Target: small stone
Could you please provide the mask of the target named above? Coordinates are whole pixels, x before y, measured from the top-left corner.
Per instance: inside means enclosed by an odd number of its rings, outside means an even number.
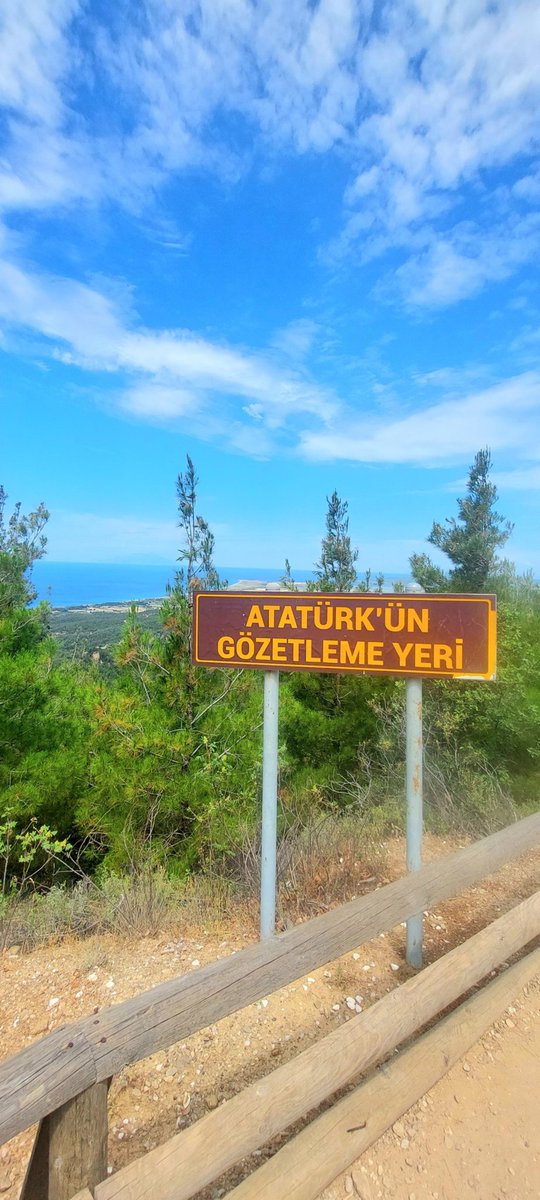
[[[31,1028],[31,1035],[36,1038],[45,1034],[48,1032],[48,1024],[41,1021]]]
[[[355,1010],[356,1002],[354,997],[348,996],[345,1001],[347,1008],[353,1011]]]
[[[515,1028],[515,1024],[510,1018],[506,1018],[505,1025],[510,1028]]]
[[[391,963],[390,966],[391,966],[391,970],[394,971],[394,972],[399,970],[399,964]]]
[[[53,997],[49,1000],[48,1007],[50,1009],[57,1006],[60,1002],[59,998],[57,997]]]
[[[402,1137],[400,1144],[402,1149],[407,1150],[410,1146],[410,1142],[409,1138],[405,1137],[403,1139]]]
[[[406,1131],[404,1125],[400,1121],[396,1121],[392,1127],[393,1131],[397,1137],[401,1139],[405,1136]]]
[[[352,1195],[354,1191],[354,1184],[352,1176],[349,1175],[345,1176],[344,1185],[345,1193],[348,1195]]]
[[[200,961],[197,959],[193,959],[191,963],[191,966],[195,968],[199,967],[200,965]]]
[[[332,1005],[332,1011],[335,1012],[339,1012],[340,1010],[340,1006],[339,1004],[336,1004]]]
[[[12,1185],[12,1182],[8,1174],[0,1171],[0,1193],[8,1192]]]
[[[463,1065],[463,1070],[467,1073],[469,1073],[471,1068],[470,1069],[470,1065],[468,1062],[464,1062]]]
[[[214,1093],[209,1093],[206,1098],[206,1104],[208,1109],[214,1109],[218,1106],[219,1100],[218,1096]]]

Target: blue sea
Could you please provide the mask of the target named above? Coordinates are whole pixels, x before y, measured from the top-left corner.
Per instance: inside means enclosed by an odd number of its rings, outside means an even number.
[[[43,559],[34,565],[32,576],[33,583],[38,592],[38,600],[47,600],[54,608],[84,606],[93,604],[126,602],[164,597],[167,583],[173,581],[177,567],[156,564],[150,565],[86,563],[58,563]],[[218,567],[220,576],[231,584],[240,580],[259,580],[270,581],[279,579],[284,574],[284,568],[244,567]],[[297,571],[297,578],[306,578],[309,572]]]

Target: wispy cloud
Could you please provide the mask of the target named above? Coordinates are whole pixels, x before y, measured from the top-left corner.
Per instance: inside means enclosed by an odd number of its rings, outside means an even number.
[[[522,224],[538,197],[538,174],[532,160],[512,187],[512,200],[523,205],[521,225],[511,227],[505,217],[482,208],[485,174],[536,154],[538,134],[540,10],[537,0],[475,0],[444,4],[426,0],[385,0],[377,5],[359,0],[271,0],[175,5],[158,0],[88,9],[82,0],[4,0],[0,14],[0,100],[6,112],[0,171],[0,213],[111,200],[139,210],[151,201],[159,184],[193,166],[234,179],[251,166],[255,147],[298,154],[338,152],[349,167],[343,226],[331,253],[372,257],[396,248],[405,260],[397,283],[409,302],[422,306],[451,304],[516,270],[538,245],[538,232]],[[190,234],[163,223],[163,241],[172,250],[184,250]],[[463,187],[467,188],[469,235],[463,225]]]
[[[68,278],[45,276],[6,259],[0,261],[0,317],[9,325],[24,329],[45,338],[44,349],[60,362],[92,371],[108,371],[130,381],[121,391],[116,402],[121,411],[154,423],[180,423],[206,437],[219,436],[247,453],[269,454],[275,436],[308,416],[323,425],[336,416],[339,406],[334,394],[289,365],[279,365],[275,352],[258,354],[214,343],[185,330],[155,331],[142,327],[132,312],[120,309],[113,296]]]
[[[482,445],[487,444],[494,450],[513,450],[530,459],[540,454],[540,373],[529,372],[461,398],[446,400],[396,420],[387,422],[367,417],[360,422],[354,413],[343,420],[339,429],[306,433],[301,439],[300,452],[311,460],[344,460],[362,462],[397,463],[430,466],[466,460]]]

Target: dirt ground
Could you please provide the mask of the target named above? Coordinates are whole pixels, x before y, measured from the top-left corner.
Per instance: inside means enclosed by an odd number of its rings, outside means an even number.
[[[456,1200],[473,1193],[482,1200],[523,1200],[540,1194],[538,1115],[540,1108],[538,991],[532,986],[454,1069],[343,1176],[324,1192],[320,1200],[338,1200],[349,1195],[374,1200],[389,1196],[411,1200]],[[112,1083],[109,1108],[109,1171],[117,1170],[290,1058],[374,1002],[409,976],[404,957],[404,926],[399,927],[190,1038],[125,1069]],[[183,928],[159,937],[130,940],[108,936],[41,947],[24,956],[16,947],[0,955],[0,1057],[7,1057],[65,1023],[125,999],[160,982],[226,956],[257,939],[255,924],[237,916],[219,930]],[[427,965],[536,890],[540,875],[540,853],[530,853],[457,898],[445,902],[425,915],[425,960]],[[32,1145],[33,1131],[27,1131],[0,1149],[0,1192],[15,1200]],[[201,1200],[220,1198],[289,1137],[284,1134],[201,1193]],[[404,873],[404,845],[397,839],[391,844],[376,886]],[[425,859],[446,855],[459,845],[455,840],[426,838]]]
[[[463,1200],[473,1196],[480,1200],[535,1200],[540,1194],[540,1026],[539,1016],[540,980],[521,993],[502,1017],[450,1072],[320,1196],[320,1200],[346,1200],[350,1197],[372,1200],[395,1196],[396,1200]]]

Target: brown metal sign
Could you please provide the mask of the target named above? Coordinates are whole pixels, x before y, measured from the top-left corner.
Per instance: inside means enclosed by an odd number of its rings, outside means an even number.
[[[494,679],[496,664],[496,596],[472,595],[421,595],[338,593],[199,592],[193,597],[193,663],[210,667],[226,666],[258,669],[422,676]]]

